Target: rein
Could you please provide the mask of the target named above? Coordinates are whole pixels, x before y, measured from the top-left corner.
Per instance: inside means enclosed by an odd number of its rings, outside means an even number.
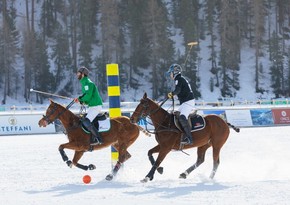
[[[43,115],[44,120],[49,124],[53,123],[56,119],[57,119],[63,114],[74,104],[74,100],[70,102],[64,110],[58,113],[58,115],[53,119],[55,120],[50,120],[49,117],[54,114],[57,109],[57,104],[54,104],[54,106],[51,112],[47,115]]]
[[[142,106],[146,109],[144,111],[143,109],[140,115],[143,120],[144,120],[145,124],[145,128],[148,133],[153,134],[159,133],[161,132],[170,131],[178,133],[179,131],[175,129],[173,129],[167,126],[162,125],[162,124],[166,119],[167,117],[165,118],[163,122],[159,123],[155,123],[159,125],[158,126],[155,130],[159,130],[153,132],[148,130],[147,124],[153,125],[153,121],[151,117],[150,118],[152,122],[152,123],[145,119],[149,116],[157,112],[162,106],[169,98],[165,98],[161,103],[159,102],[156,104],[161,104],[154,110],[153,110],[145,115],[144,112],[145,111],[147,110],[149,106],[147,100],[145,105]],[[172,105],[174,111],[174,100],[172,97]],[[160,130],[159,128],[165,128]]]

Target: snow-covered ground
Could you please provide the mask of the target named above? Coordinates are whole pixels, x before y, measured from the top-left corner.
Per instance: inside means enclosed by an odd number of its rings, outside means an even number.
[[[48,135],[13,136],[0,136],[1,173],[0,178],[0,203],[4,205],[16,205],[20,204],[31,205],[49,205],[53,204],[82,205],[88,204],[113,205],[135,205],[202,204],[289,204],[290,196],[290,134],[290,127],[273,127],[269,128],[245,128],[239,133],[232,131],[228,140],[221,152],[221,163],[214,180],[208,179],[212,168],[212,152],[209,148],[206,157],[206,161],[185,180],[178,178],[179,174],[195,162],[196,158],[196,149],[187,150],[190,157],[181,152],[171,152],[162,164],[164,168],[163,175],[155,174],[154,180],[144,184],[139,181],[145,177],[151,167],[146,152],[156,144],[154,137],[149,138],[142,134],[129,150],[132,157],[120,171],[118,176],[112,181],[107,181],[103,179],[111,170],[110,148],[85,154],[80,163],[87,164],[92,163],[98,166],[96,170],[86,172],[77,168],[68,168],[59,155],[58,148],[59,144],[67,142],[66,136],[62,134]],[[82,182],[82,177],[87,173],[92,177],[92,181],[89,185]],[[73,152],[67,150],[67,154],[71,159]]]

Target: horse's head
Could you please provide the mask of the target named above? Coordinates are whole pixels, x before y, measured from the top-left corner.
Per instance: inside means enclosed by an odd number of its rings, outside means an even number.
[[[143,97],[130,118],[131,122],[131,123],[135,123],[139,121],[142,118],[144,118],[148,116],[153,113],[153,112],[158,110],[160,108],[158,104],[151,100],[152,99],[147,98],[147,93],[144,93]]]
[[[53,122],[58,118],[59,114],[59,105],[51,100],[50,99],[50,104],[46,111],[46,114],[42,116],[44,117],[40,119],[38,125],[39,123],[39,127],[45,127]]]

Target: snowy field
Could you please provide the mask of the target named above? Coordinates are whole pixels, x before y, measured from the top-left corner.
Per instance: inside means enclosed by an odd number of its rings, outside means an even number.
[[[196,158],[196,148],[187,151],[191,156],[186,155],[181,152],[171,152],[162,164],[164,168],[163,175],[156,173],[154,180],[144,184],[140,183],[151,167],[146,152],[156,144],[154,137],[149,138],[142,134],[129,150],[132,157],[120,171],[118,175],[113,181],[109,182],[103,179],[111,171],[111,157],[109,148],[85,154],[80,163],[87,164],[92,163],[98,166],[96,170],[86,172],[75,167],[71,169],[63,162],[58,151],[59,144],[67,142],[66,136],[62,134],[48,135],[14,136],[0,136],[1,173],[0,178],[0,204],[7,205],[16,205],[20,204],[31,205],[48,205],[55,204],[78,205],[94,204],[105,205],[129,205],[134,204],[139,205],[220,204],[224,205],[231,204],[289,204],[290,196],[290,127],[275,127],[271,128],[243,128],[239,134],[232,130],[229,139],[221,151],[221,163],[214,180],[210,180],[209,176],[212,168],[212,150],[208,150],[205,163],[191,173],[186,180],[178,178],[179,174],[195,162]],[[92,181],[89,185],[82,182],[82,177],[87,173],[92,177]],[[71,160],[73,151],[66,151]]]

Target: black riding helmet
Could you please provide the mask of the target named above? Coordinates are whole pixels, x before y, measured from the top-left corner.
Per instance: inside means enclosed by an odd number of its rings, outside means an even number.
[[[88,76],[90,71],[85,67],[83,66],[79,68],[78,71],[78,72],[82,73],[87,76]]]

